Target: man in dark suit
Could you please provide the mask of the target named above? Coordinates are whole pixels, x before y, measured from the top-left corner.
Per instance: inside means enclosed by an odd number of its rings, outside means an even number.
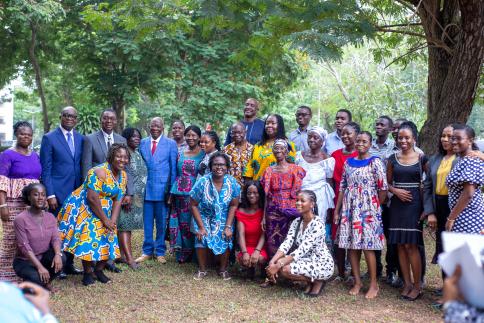
[[[143,215],[144,223],[144,238],[142,250],[143,254],[136,261],[137,263],[142,262],[156,256],[157,261],[162,264],[166,263],[165,254],[166,250],[165,239],[166,222],[168,214],[168,208],[166,202],[166,194],[169,194],[170,188],[176,177],[176,161],[178,149],[175,141],[163,136],[164,127],[162,118],[156,117],[151,120],[150,125],[150,134],[151,136],[142,140],[139,147],[140,152],[146,164],[148,173],[147,178]],[[156,239],[153,239],[154,224],[156,224]]]
[[[47,200],[50,212],[57,216],[64,201],[74,190],[80,186],[82,182],[81,171],[81,161],[84,137],[73,129],[77,122],[77,112],[74,107],[68,106],[61,111],[60,120],[60,126],[56,129],[43,136],[41,146],[40,157],[42,168],[42,181],[46,188],[47,194]],[[60,278],[65,278],[65,274],[79,274],[83,272],[76,269],[73,264],[73,255],[66,252],[66,265]]]
[[[108,108],[103,111],[100,118],[101,124],[101,130],[86,136],[84,141],[82,157],[82,175],[84,179],[87,175],[88,171],[93,167],[106,162],[107,154],[110,147],[113,143],[122,143],[126,144],[126,139],[120,135],[114,132],[114,128],[117,122],[117,115],[113,109]],[[131,197],[133,193],[132,180],[128,175],[127,189],[126,196],[123,197],[122,204],[128,206],[131,202]],[[106,266],[107,269],[117,273],[122,271],[118,268],[110,261]]]

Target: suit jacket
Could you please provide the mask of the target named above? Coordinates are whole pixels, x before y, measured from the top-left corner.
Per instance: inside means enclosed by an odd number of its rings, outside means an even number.
[[[82,177],[85,178],[88,172],[91,168],[107,161],[107,147],[102,130],[96,132],[86,136],[84,142],[82,157]],[[127,179],[127,188],[126,195],[133,195],[133,181],[130,175]],[[122,143],[127,144],[126,139],[118,134],[113,132],[113,143]]]
[[[428,162],[428,168],[424,182],[424,212],[427,216],[429,214],[435,213],[435,188],[437,181],[437,171],[440,165],[443,158],[442,154],[436,154],[431,156]],[[457,156],[452,163],[452,169],[458,161],[458,157]]]
[[[42,172],[41,179],[46,188],[47,196],[55,196],[60,207],[69,194],[82,184],[81,167],[81,160],[84,140],[84,136],[73,130],[73,137],[75,152],[73,157],[66,139],[60,127],[44,135],[41,142],[40,157],[42,168]]]
[[[165,192],[168,192],[175,180],[177,165],[177,157],[178,149],[175,141],[164,136],[163,135],[160,139],[154,154],[151,154],[151,144],[152,138],[150,137],[142,139],[140,145],[139,150],[147,166],[147,180],[145,194],[145,200],[152,201],[163,201],[165,198]]]

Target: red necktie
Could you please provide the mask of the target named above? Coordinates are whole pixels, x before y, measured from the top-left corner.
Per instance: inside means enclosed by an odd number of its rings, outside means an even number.
[[[153,140],[151,152],[153,156],[156,150],[157,144],[157,142],[155,140]]]

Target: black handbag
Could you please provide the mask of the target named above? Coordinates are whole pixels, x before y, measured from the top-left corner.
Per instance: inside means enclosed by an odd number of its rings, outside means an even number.
[[[288,253],[285,255],[289,255],[297,249],[296,242],[300,228],[300,226],[302,222],[302,218],[300,218],[293,221],[295,221],[299,220],[299,221],[296,228],[296,233],[292,244],[290,248],[289,249]]]

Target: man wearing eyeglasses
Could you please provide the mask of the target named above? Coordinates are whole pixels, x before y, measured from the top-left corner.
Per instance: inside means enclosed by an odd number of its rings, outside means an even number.
[[[73,191],[82,184],[81,166],[81,162],[84,140],[84,136],[73,129],[77,123],[77,112],[74,107],[68,106],[61,111],[60,118],[60,126],[54,130],[44,135],[41,142],[40,157],[42,168],[42,181],[46,188],[47,192],[47,201],[49,206],[49,210],[52,214],[57,215],[64,201],[69,195]],[[76,269],[73,264],[73,255],[66,253],[67,262],[62,277],[66,274],[79,274],[83,272]]]
[[[248,98],[245,103],[244,108],[244,119],[240,121],[245,127],[246,133],[246,137],[247,141],[253,145],[260,141],[262,137],[264,130],[264,121],[256,117],[259,109],[259,103],[256,99],[252,98]],[[224,145],[225,146],[229,145],[232,141],[231,134],[231,127],[229,127]]]
[[[289,135],[289,140],[294,142],[297,151],[308,151],[309,147],[307,141],[308,132],[309,124],[311,120],[312,116],[312,111],[310,107],[302,105],[298,108],[295,115],[296,117],[296,121],[299,127],[293,131]]]

